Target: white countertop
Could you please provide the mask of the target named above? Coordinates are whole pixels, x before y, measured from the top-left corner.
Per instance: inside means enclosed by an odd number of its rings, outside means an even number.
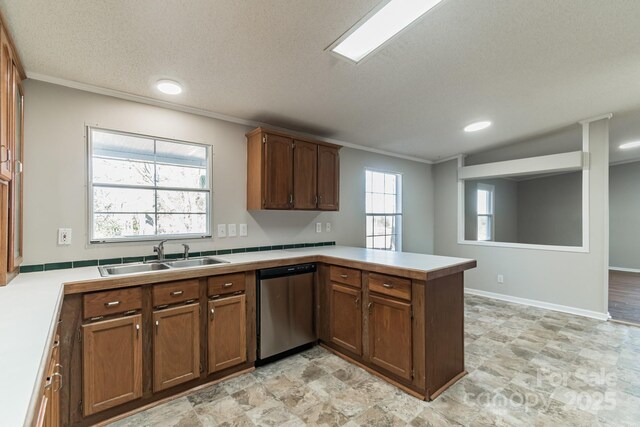
[[[8,285],[0,288],[0,376],[1,380],[0,395],[0,415],[3,426],[23,426],[29,421],[35,412],[39,383],[45,369],[49,346],[52,341],[63,296],[64,283],[101,279],[97,267],[80,268],[21,274]],[[319,255],[360,262],[427,272],[473,261],[467,259],[339,246],[324,246],[295,249],[221,255],[216,257],[234,264],[245,264],[307,256]]]

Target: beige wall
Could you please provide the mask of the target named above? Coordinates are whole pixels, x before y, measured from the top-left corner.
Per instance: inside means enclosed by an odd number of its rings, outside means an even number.
[[[25,83],[25,227],[24,231],[25,265],[49,262],[152,254],[150,242],[88,245],[87,240],[86,164],[85,125],[93,125],[113,129],[209,144],[213,145],[213,231],[218,223],[248,223],[249,237],[189,241],[192,251],[302,242],[335,241],[341,245],[364,246],[364,168],[369,167],[402,173],[404,189],[404,251],[431,253],[433,249],[433,183],[431,165],[348,148],[341,149],[341,211],[334,213],[300,212],[247,212],[246,207],[246,146],[244,134],[251,128],[223,121],[29,80]],[[70,246],[57,246],[57,229],[61,227],[73,228],[73,240]],[[168,243],[167,252],[177,252],[181,249],[178,243]],[[315,222],[323,222],[323,234],[315,233]],[[332,232],[324,232],[325,222],[332,222]]]
[[[457,164],[456,160],[436,165],[434,169],[435,207],[435,253],[439,255],[457,256],[477,259],[478,267],[465,273],[465,286],[471,289],[569,307],[601,315],[607,313],[605,274],[605,260],[607,255],[606,210],[607,200],[608,120],[601,120],[590,124],[590,160],[589,217],[590,252],[586,253],[457,244],[457,201]],[[497,274],[504,274],[504,284],[497,284]]]

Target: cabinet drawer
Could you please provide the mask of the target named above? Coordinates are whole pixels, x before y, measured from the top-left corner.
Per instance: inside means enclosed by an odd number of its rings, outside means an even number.
[[[118,289],[101,292],[90,293],[83,296],[83,311],[85,319],[122,313],[133,310],[142,309],[142,291],[140,287],[132,287],[128,288]]]
[[[195,279],[193,280],[188,280],[168,283],[157,285],[153,287],[153,307],[171,304],[179,303],[190,300],[197,300],[199,297],[199,280]]]
[[[209,277],[208,282],[208,295],[210,296],[231,293],[245,290],[245,273],[232,274]]]
[[[360,288],[361,286],[361,271],[356,269],[349,268],[337,266],[330,266],[330,281],[333,282],[341,283]]]
[[[370,291],[389,296],[410,301],[411,299],[411,283],[410,279],[403,278],[375,273],[370,273],[369,276],[368,287]]]

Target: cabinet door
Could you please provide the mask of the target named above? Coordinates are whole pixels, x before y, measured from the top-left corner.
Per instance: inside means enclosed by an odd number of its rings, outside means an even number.
[[[339,176],[340,172],[339,165],[339,152],[337,148],[330,147],[319,145],[318,148],[318,208],[322,210],[339,210]]]
[[[264,188],[264,209],[288,209],[292,208],[293,194],[293,139],[269,134],[265,136],[264,149],[264,178],[263,182]]]
[[[83,415],[87,416],[136,399],[142,397],[142,344],[141,315],[136,315],[83,325],[83,402],[84,408]]]
[[[22,85],[17,68],[13,65],[12,78],[12,102],[11,115],[12,119],[11,134],[13,141],[12,145],[13,149],[13,169],[12,180],[9,187],[10,193],[10,206],[9,225],[10,229],[9,240],[8,272],[14,272],[18,268],[22,261],[23,233],[23,171],[22,173],[24,141],[23,140],[23,90]]]
[[[368,328],[369,342],[369,358],[371,362],[405,379],[411,379],[412,363],[411,304],[371,295],[368,304],[369,316]]]
[[[209,301],[208,354],[208,373],[216,372],[243,363],[247,360],[246,329],[246,298],[245,294]]]
[[[293,169],[294,177],[293,182],[294,194],[293,198],[294,202],[294,209],[316,209],[317,203],[317,153],[318,147],[316,144],[299,141],[295,141],[293,156]]]
[[[11,180],[13,151],[11,129],[11,116],[10,112],[12,108],[12,79],[13,65],[10,48],[4,28],[2,28],[0,36],[0,179],[7,181]]]
[[[157,392],[200,377],[200,350],[199,305],[194,303],[189,305],[157,311],[153,313],[153,358],[154,374],[153,391]]]
[[[330,338],[331,342],[346,349],[358,355],[362,355],[362,324],[361,301],[361,294],[360,290],[332,283],[330,285]]]

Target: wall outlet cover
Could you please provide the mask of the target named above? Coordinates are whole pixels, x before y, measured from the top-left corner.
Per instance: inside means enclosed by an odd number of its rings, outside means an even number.
[[[239,224],[239,236],[242,237],[246,237],[248,234],[248,229],[247,224]]]
[[[226,228],[226,224],[218,224],[217,229],[217,236],[220,238],[225,238],[227,235]]]
[[[497,276],[497,280],[499,284],[503,284],[504,282],[504,276],[500,274]]]
[[[322,231],[322,223],[318,222],[316,224],[316,233],[321,233]]]
[[[72,236],[72,229],[68,228],[59,228],[58,231],[58,245],[69,245],[71,244]]]
[[[237,224],[228,224],[228,236],[231,237],[235,237],[237,236],[236,225]]]
[[[331,232],[331,223],[329,222],[327,222],[325,227],[326,231],[327,232]]]

